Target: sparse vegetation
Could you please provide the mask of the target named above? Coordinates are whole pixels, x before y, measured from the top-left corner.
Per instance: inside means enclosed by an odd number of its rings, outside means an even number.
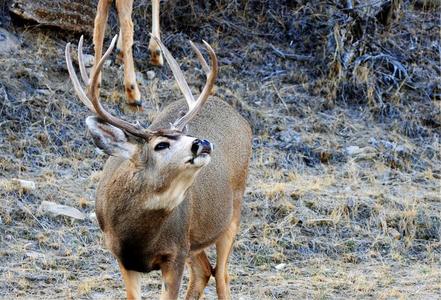
[[[231,259],[232,293],[239,299],[346,298],[437,298],[441,293],[441,156],[440,150],[441,104],[439,17],[438,6],[422,4],[436,1],[402,1],[391,22],[384,25],[379,14],[387,1],[225,1],[221,0],[205,1],[165,1],[161,20],[164,41],[182,65],[192,89],[199,90],[204,74],[195,65],[187,39],[210,41],[220,58],[220,75],[215,93],[237,108],[251,122],[254,132],[254,153],[244,203],[241,228]],[[19,47],[9,54],[0,53],[0,278],[0,297],[65,298],[115,298],[123,296],[122,282],[115,261],[101,243],[101,234],[94,218],[94,193],[105,156],[96,151],[83,124],[88,112],[73,94],[64,63],[64,43],[78,39],[72,33],[27,23],[8,15],[7,2],[0,4],[1,26],[18,37]],[[149,1],[137,1],[134,52],[142,92],[145,96],[144,111],[135,113],[124,107],[121,67],[111,62],[104,73],[102,93],[103,102],[116,114],[148,123],[159,109],[181,96],[168,69],[155,69],[148,65]],[[75,207],[87,216],[83,222],[38,211],[41,201],[50,201]],[[148,298],[155,297],[160,285],[158,274],[152,273],[144,278],[143,294]],[[15,179],[35,181],[35,189],[23,189]],[[108,37],[116,32],[115,17],[111,16]],[[208,283],[207,298],[215,296],[214,284]],[[156,76],[149,80],[145,73],[152,70]],[[87,37],[88,52],[92,54],[91,39]]]

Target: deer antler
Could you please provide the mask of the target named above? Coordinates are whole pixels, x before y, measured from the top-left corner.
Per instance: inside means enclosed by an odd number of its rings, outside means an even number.
[[[199,50],[192,41],[189,41],[190,44],[194,52],[195,52],[198,59],[201,65],[203,70],[207,75],[208,76],[210,69],[206,61]]]
[[[83,36],[81,36],[78,45],[77,53],[78,57],[78,62],[80,70],[80,73],[83,80],[83,83],[87,86],[89,85],[90,81],[85,67],[82,49],[83,45]]]
[[[141,138],[148,139],[151,137],[152,133],[147,130],[142,128],[138,125],[133,124],[113,116],[104,109],[99,101],[98,88],[98,78],[104,63],[111,53],[117,40],[117,35],[115,35],[109,47],[92,72],[90,79],[88,78],[82,52],[83,37],[81,37],[78,46],[78,57],[80,72],[84,83],[88,86],[90,98],[87,95],[80,83],[74,69],[71,58],[70,49],[70,43],[66,44],[65,54],[66,62],[71,81],[73,83],[75,92],[81,101],[93,112],[104,121],[129,133]]]
[[[212,66],[211,70],[199,50],[190,42],[193,49],[196,53],[198,59],[202,65],[203,70],[207,73],[207,79],[204,88],[197,100],[195,100],[189,87],[178,64],[167,49],[158,38],[152,37],[160,47],[166,60],[169,65],[181,91],[186,99],[189,110],[184,116],[174,122],[173,127],[181,132],[187,123],[188,124],[200,111],[207,100],[214,85],[218,72],[218,61],[215,52],[207,42],[203,41],[209,54]]]

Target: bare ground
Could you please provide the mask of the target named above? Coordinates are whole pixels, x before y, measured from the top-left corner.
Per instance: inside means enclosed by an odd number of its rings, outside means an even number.
[[[340,14],[329,15],[331,9],[310,5],[269,4],[254,22],[245,12],[233,20],[234,8],[213,8],[207,18],[211,25],[207,27],[193,27],[181,19],[165,18],[164,40],[181,63],[195,92],[201,87],[203,75],[184,40],[205,38],[213,45],[220,58],[221,66],[216,94],[237,108],[251,122],[254,133],[254,150],[243,208],[241,229],[229,264],[234,299],[353,298],[399,299],[404,298],[433,299],[441,296],[441,191],[440,120],[439,19],[434,11],[417,9],[409,2],[404,1],[400,19],[388,32],[364,26],[366,34],[347,67],[343,59],[352,45],[347,37],[339,47],[338,37],[359,25],[349,22],[329,25]],[[74,96],[64,63],[64,46],[67,41],[75,42],[79,37],[39,26],[27,26],[7,21],[3,25],[19,39],[19,48],[8,54],[0,53],[0,279],[0,298],[60,298],[103,299],[125,297],[116,261],[103,246],[100,232],[94,217],[94,192],[106,157],[96,151],[84,126],[84,119],[89,114]],[[163,106],[181,97],[167,68],[155,69],[147,64],[147,39],[139,21],[135,52],[142,92],[145,96],[144,112],[133,113],[123,105],[122,68],[112,63],[106,67],[102,92],[103,101],[115,114],[148,123]],[[38,209],[42,201],[52,201],[77,208],[88,217],[80,221],[43,212]],[[143,278],[143,295],[147,298],[157,297],[160,290],[159,273],[150,273]],[[27,190],[16,184],[15,178],[35,181],[36,189]],[[213,278],[206,290],[208,300],[215,297]],[[145,72],[155,70],[156,78],[148,80]],[[379,62],[373,57],[382,53],[390,56]],[[187,31],[176,30],[181,21]],[[177,5],[175,11],[186,10]]]

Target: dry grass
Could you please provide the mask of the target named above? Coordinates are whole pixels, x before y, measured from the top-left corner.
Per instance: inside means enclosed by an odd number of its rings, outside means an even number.
[[[433,299],[441,294],[441,160],[438,119],[439,109],[439,71],[431,59],[438,56],[437,48],[429,48],[438,19],[434,12],[414,10],[410,2],[405,2],[402,11],[403,16],[390,32],[368,31],[369,40],[376,40],[375,47],[365,48],[359,57],[369,54],[382,47],[407,70],[411,87],[398,77],[388,86],[372,75],[388,71],[386,63],[377,64],[370,60],[331,76],[332,51],[323,43],[334,30],[333,26],[321,26],[338,17],[332,6],[311,2],[305,5],[284,3],[277,5],[267,1],[214,1],[204,9],[190,1],[197,13],[201,10],[209,12],[194,24],[188,22],[192,7],[177,1],[171,12],[180,13],[180,18],[172,18],[172,13],[164,15],[164,39],[185,69],[190,85],[196,92],[201,86],[203,72],[193,66],[194,59],[185,40],[206,38],[214,45],[222,63],[216,93],[237,108],[252,124],[254,132],[254,149],[248,186],[245,196],[241,229],[231,259],[232,290],[236,299],[351,298],[408,298]],[[64,64],[64,44],[77,38],[38,27],[11,27],[20,38],[23,45],[12,56],[0,56],[0,127],[0,297],[105,299],[123,297],[123,288],[116,262],[102,244],[101,235],[94,217],[94,193],[105,157],[94,148],[82,122],[89,113],[74,97]],[[148,80],[142,74],[152,69],[147,63],[146,27],[150,12],[144,12],[147,4],[141,1],[135,12],[146,17],[136,24],[137,40],[135,47],[136,63],[140,71],[141,90],[145,96],[145,112],[134,114],[125,110],[123,103],[122,68],[113,64],[105,69],[102,97],[115,114],[148,123],[161,107],[181,97],[167,68],[155,69],[156,79]],[[83,222],[60,216],[56,217],[38,211],[39,204],[45,200],[73,206],[88,216]],[[143,278],[143,294],[148,298],[156,297],[160,289],[159,273],[151,273]],[[313,58],[314,63],[282,57],[273,49]],[[36,189],[23,189],[15,179],[33,180],[36,184]],[[421,36],[407,52],[403,47],[414,34]],[[213,278],[205,292],[210,300],[215,294]],[[350,48],[352,44],[342,43],[339,52]],[[249,17],[256,7],[261,9],[255,18]],[[352,28],[351,22],[342,24],[340,28]],[[240,41],[247,37],[247,45]]]

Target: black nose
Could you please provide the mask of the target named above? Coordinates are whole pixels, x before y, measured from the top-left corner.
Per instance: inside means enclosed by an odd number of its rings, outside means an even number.
[[[205,140],[203,140],[195,139],[192,144],[191,151],[194,155],[200,155],[201,153],[205,153],[210,154],[212,150],[212,145],[209,141]]]
[[[134,104],[137,106],[142,107],[142,99],[138,99],[137,101],[136,99]]]

